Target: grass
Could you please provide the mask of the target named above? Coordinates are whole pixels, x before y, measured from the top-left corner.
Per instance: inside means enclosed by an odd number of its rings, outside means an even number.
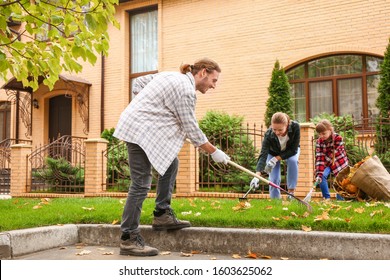
[[[313,212],[309,214],[305,207],[294,201],[268,200],[253,199],[248,201],[248,207],[244,207],[235,199],[181,198],[174,198],[171,204],[179,219],[189,220],[193,226],[206,227],[219,227],[280,229],[346,232],[373,233],[390,233],[390,203],[378,202],[348,202],[344,201],[318,202],[312,202]],[[0,231],[5,231],[61,224],[119,224],[120,222],[125,199],[111,198],[57,198],[49,199],[27,198],[14,198],[7,200],[0,200]],[[144,203],[141,218],[141,225],[151,224],[153,219],[154,199],[146,199]]]

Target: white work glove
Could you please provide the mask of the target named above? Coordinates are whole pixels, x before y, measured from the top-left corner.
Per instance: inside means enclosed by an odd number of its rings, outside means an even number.
[[[276,158],[277,157],[274,157],[270,159],[266,165],[265,169],[263,170],[268,174],[270,174],[272,170],[275,166],[278,161]]]
[[[318,176],[317,176],[315,181],[315,185],[319,185],[322,181],[322,178]]]
[[[214,161],[218,163],[222,163],[227,164],[230,159],[230,157],[224,153],[224,152],[217,148],[216,151],[211,154],[211,156]]]
[[[255,190],[259,188],[259,179],[256,177],[255,177],[251,180],[250,184],[250,188],[254,188],[252,189]]]

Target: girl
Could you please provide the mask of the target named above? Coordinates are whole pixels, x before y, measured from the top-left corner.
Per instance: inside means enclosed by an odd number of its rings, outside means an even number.
[[[316,154],[315,171],[316,183],[319,184],[324,199],[330,199],[330,195],[327,180],[331,172],[336,176],[343,169],[348,166],[348,160],[345,149],[342,137],[333,131],[335,130],[329,120],[324,119],[319,122],[316,126],[316,130],[319,137],[316,142]],[[337,199],[342,199],[338,194]]]
[[[281,181],[280,166],[280,161],[285,160],[287,164],[287,184],[288,192],[292,194],[294,193],[297,183],[298,175],[298,166],[300,135],[300,125],[295,121],[291,121],[288,115],[281,112],[276,112],[271,119],[271,126],[267,131],[263,139],[261,152],[259,156],[256,169],[256,173],[260,176],[263,171],[269,174],[269,180],[279,186]],[[281,198],[280,190],[271,186],[269,186],[270,198]],[[250,185],[257,189],[259,180],[255,176],[252,180]]]

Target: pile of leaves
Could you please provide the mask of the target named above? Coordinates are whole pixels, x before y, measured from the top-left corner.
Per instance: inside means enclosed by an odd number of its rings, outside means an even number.
[[[372,157],[368,156],[358,162],[352,167],[348,167],[343,170],[339,173],[334,181],[333,186],[336,191],[345,199],[355,199],[361,201],[369,200],[369,196],[356,186],[350,182],[352,178],[360,166],[366,161]]]

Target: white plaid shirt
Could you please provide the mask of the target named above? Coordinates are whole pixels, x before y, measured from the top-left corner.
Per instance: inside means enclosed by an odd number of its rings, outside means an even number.
[[[141,89],[137,95],[126,108],[121,115],[114,133],[114,136],[123,141],[138,144],[145,152],[149,160],[158,173],[163,175],[176,157],[180,151],[185,139],[188,137],[195,146],[199,146],[209,141],[199,127],[195,114],[196,97],[195,82],[193,75],[191,73],[183,74],[176,72],[162,72],[157,74],[148,75],[137,78],[134,86],[137,90]]]

